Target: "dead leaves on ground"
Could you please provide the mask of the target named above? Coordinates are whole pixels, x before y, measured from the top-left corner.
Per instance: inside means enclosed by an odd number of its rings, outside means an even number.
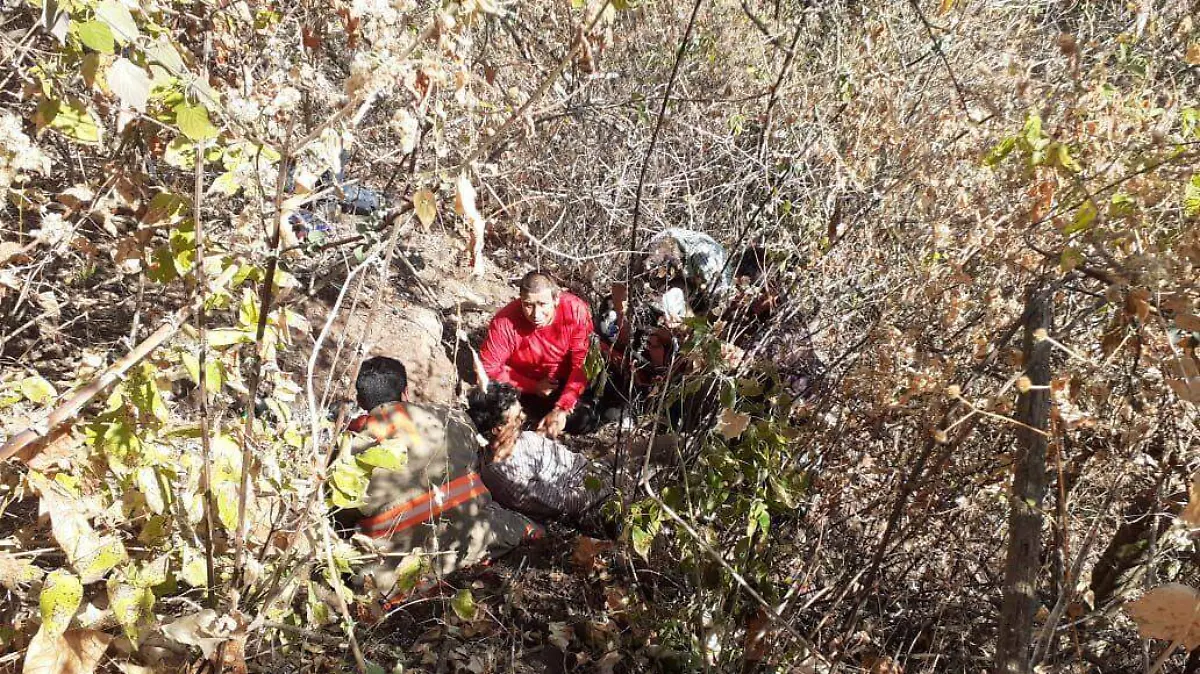
[[[96,668],[112,640],[114,636],[95,630],[83,629],[69,630],[60,634],[55,634],[42,629],[37,633],[26,651],[23,669],[23,674],[91,674]]]

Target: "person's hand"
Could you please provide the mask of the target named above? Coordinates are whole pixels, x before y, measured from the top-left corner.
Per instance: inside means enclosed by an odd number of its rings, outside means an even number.
[[[537,394],[543,397],[550,397],[558,388],[558,383],[549,378],[545,378],[537,383],[535,390]]]
[[[537,428],[537,432],[550,439],[556,439],[564,430],[567,418],[567,412],[561,409],[556,407],[542,419]]]

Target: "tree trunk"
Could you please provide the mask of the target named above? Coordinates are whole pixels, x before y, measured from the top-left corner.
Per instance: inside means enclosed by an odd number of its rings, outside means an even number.
[[[1005,568],[1005,579],[995,658],[995,674],[1027,674],[1030,670],[1030,650],[1036,605],[1036,584],[1040,563],[1043,517],[1041,508],[1047,487],[1046,460],[1048,436],[1020,427],[1018,433],[1021,450],[1016,462],[1010,501],[1009,533],[1010,537]],[[1034,290],[1029,297],[1023,349],[1026,375],[1034,387],[1021,394],[1018,401],[1018,419],[1030,427],[1044,432],[1048,427],[1050,367],[1049,363],[1052,346],[1048,341],[1038,338],[1040,331],[1050,331],[1052,319],[1049,294]]]

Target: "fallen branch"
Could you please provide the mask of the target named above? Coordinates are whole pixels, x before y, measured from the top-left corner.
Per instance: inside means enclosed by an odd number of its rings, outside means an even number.
[[[126,373],[173,336],[186,324],[198,306],[199,299],[175,312],[154,332],[96,378],[73,394],[47,415],[23,431],[9,438],[0,448],[0,461],[10,458],[29,448],[29,453],[21,455],[25,461],[42,449],[34,444],[49,436],[54,430],[73,419],[100,394],[122,379]],[[237,266],[232,266],[213,282],[212,289],[222,289],[237,272]]]

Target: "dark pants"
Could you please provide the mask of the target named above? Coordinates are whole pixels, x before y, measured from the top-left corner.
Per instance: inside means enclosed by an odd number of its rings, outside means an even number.
[[[593,432],[599,426],[599,413],[596,409],[595,392],[588,388],[580,398],[572,411],[568,413],[564,430],[565,434],[580,435]],[[560,393],[547,397],[531,393],[521,393],[520,402],[527,418],[527,427],[534,430],[542,419],[552,411],[559,398]]]

